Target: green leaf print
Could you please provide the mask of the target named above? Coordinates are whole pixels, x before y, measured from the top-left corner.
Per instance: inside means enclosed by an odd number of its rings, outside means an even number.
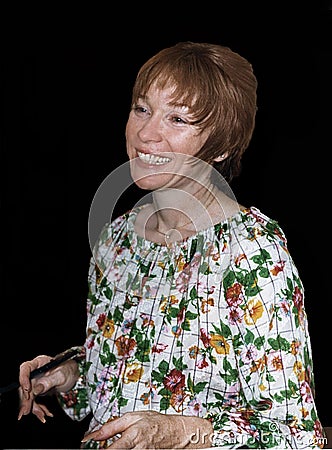
[[[261,336],[257,337],[254,341],[254,344],[257,349],[260,350],[263,345],[264,345],[265,341],[265,336]]]
[[[185,315],[185,319],[189,320],[193,320],[197,318],[198,314],[196,313],[190,312],[192,311],[187,311]]]
[[[124,319],[123,314],[117,305],[114,311],[113,318],[114,322],[116,325],[120,325],[122,324]]]
[[[270,276],[270,272],[269,271],[266,267],[263,267],[259,269],[258,273],[260,277],[264,278],[268,278]]]
[[[271,257],[269,253],[264,249],[262,249],[259,254],[252,257],[251,260],[256,264],[259,266],[265,265],[267,262],[267,261],[271,260]]]
[[[130,239],[129,238],[127,234],[124,240],[123,240],[121,245],[126,248],[130,249],[131,245]]]
[[[198,382],[198,383],[194,385],[193,389],[195,394],[197,394],[203,391],[204,390],[207,383],[208,382]]]
[[[195,285],[190,291],[190,299],[192,300],[196,299],[198,294],[197,295],[197,290]]]
[[[289,351],[290,347],[290,343],[284,338],[279,335],[278,335],[276,339],[272,338],[270,338],[268,339],[268,343],[271,345],[272,349],[276,351],[278,350],[282,350],[286,352]]]
[[[147,339],[143,341],[142,342],[138,347],[137,345],[137,350],[135,354],[135,357],[138,361],[143,363],[146,362],[150,361],[150,341]]]
[[[183,356],[179,357],[178,359],[174,356],[172,361],[175,368],[180,371],[182,372],[183,370],[187,369],[188,366],[184,363],[183,362]]]
[[[249,344],[254,342],[254,338],[255,336],[253,332],[252,332],[248,329],[246,334],[244,338],[246,344]]]
[[[94,309],[94,305],[95,306],[101,303],[101,301],[99,297],[97,298],[89,289],[88,295],[88,299],[91,303],[91,313]]]
[[[160,401],[160,409],[161,411],[165,411],[169,408],[170,404],[170,396],[168,397],[162,397]]]
[[[291,380],[289,379],[288,381],[288,385],[289,389],[293,395],[297,397],[298,395],[298,385]]]
[[[236,279],[235,273],[231,271],[229,271],[226,276],[225,276],[223,280],[224,288],[226,290],[233,285]]]
[[[164,374],[161,373],[156,370],[153,370],[151,373],[152,380],[158,382],[158,383],[162,383],[164,378]]]
[[[108,300],[111,300],[113,296],[113,292],[111,288],[107,286],[104,290],[103,292],[105,296]]]
[[[189,261],[191,261],[196,251],[197,245],[197,239],[193,239],[192,242],[192,244],[190,250]]]
[[[218,334],[222,336],[227,339],[227,338],[231,336],[231,331],[229,326],[222,321],[220,319],[220,328],[215,325],[216,324],[212,324],[214,329],[216,332],[216,334]]]

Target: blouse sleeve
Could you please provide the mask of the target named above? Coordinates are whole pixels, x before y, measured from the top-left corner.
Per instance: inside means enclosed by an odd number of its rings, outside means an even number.
[[[89,415],[90,409],[88,399],[88,394],[85,381],[86,367],[86,360],[79,360],[78,364],[80,375],[78,379],[73,388],[66,392],[57,394],[58,401],[65,413],[73,420],[80,421]]]
[[[324,432],[318,418],[314,398],[314,383],[312,357],[306,312],[304,306],[304,291],[295,266],[286,246],[286,240],[282,231],[273,220],[265,224],[245,225],[240,236],[239,233],[232,245],[233,256],[230,269],[225,276],[223,282],[224,297],[228,314],[226,320],[220,323],[220,327],[228,332],[236,357],[236,368],[231,368],[237,373],[240,383],[240,402],[235,406],[228,406],[221,403],[208,411],[206,418],[211,421],[214,429],[213,446],[235,448],[324,448]]]

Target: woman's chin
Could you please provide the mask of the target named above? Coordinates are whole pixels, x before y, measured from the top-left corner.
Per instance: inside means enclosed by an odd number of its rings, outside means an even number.
[[[172,178],[172,174],[165,172],[165,168],[164,165],[155,165],[141,164],[138,162],[133,163],[135,164],[131,164],[130,171],[131,169],[131,176],[136,185],[142,189],[149,190],[154,190],[162,187],[169,183]]]
[[[166,186],[168,181],[169,181],[167,176],[163,175],[157,175],[159,174],[152,175],[138,176],[140,177],[135,176],[138,174],[132,175],[133,180],[136,185],[141,189],[146,190],[155,190],[160,189]]]

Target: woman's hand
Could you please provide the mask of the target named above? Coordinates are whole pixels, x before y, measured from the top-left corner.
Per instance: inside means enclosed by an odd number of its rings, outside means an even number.
[[[108,449],[144,449],[151,448],[155,449],[186,448],[204,448],[211,447],[211,443],[210,438],[213,433],[212,425],[208,420],[200,418],[188,416],[168,415],[153,411],[126,412],[123,416],[105,424],[98,430],[85,436],[82,442],[86,442],[91,439],[101,441],[117,436],[114,442]]]
[[[32,412],[41,422],[45,423],[45,416],[54,417],[45,405],[36,402],[37,395],[45,395],[54,392],[65,392],[73,387],[79,376],[78,366],[76,361],[72,360],[63,363],[59,366],[45,373],[34,379],[30,380],[30,375],[32,371],[51,361],[51,357],[44,355],[40,355],[32,360],[22,363],[20,367],[19,378],[20,387],[19,388],[20,406],[18,418],[19,421],[23,415],[27,415]]]

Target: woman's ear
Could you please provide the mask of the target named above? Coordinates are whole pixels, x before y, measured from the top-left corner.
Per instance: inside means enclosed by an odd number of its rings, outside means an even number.
[[[225,154],[220,155],[212,160],[215,162],[220,162],[226,159],[228,155],[228,153],[223,153]]]

